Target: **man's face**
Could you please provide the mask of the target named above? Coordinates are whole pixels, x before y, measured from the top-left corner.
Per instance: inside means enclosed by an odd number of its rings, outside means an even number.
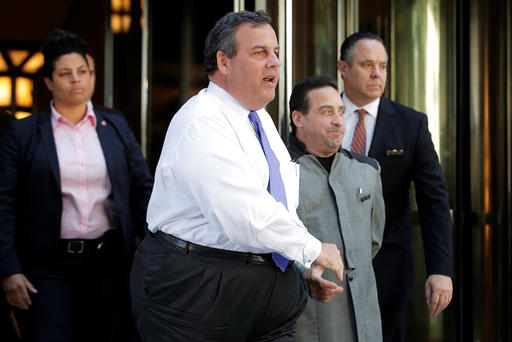
[[[383,93],[385,88],[387,76],[387,65],[388,57],[385,49],[380,41],[368,39],[361,39],[354,46],[354,55],[352,61],[352,66],[344,61],[338,61],[337,65],[344,81],[344,91],[349,99],[356,105],[361,107],[379,98]]]
[[[296,135],[298,139],[304,143],[307,151],[319,157],[328,157],[337,152],[340,147],[345,130],[344,119],[345,108],[341,98],[337,90],[329,85],[324,87],[315,89],[308,92],[309,106],[308,114],[303,114],[297,111],[292,112],[292,117],[297,128]]]
[[[250,110],[258,110],[264,107],[275,98],[275,89],[278,81],[280,62],[278,56],[279,49],[276,35],[273,29],[270,25],[266,24],[255,26],[246,23],[239,26],[235,32],[235,34],[238,44],[237,54],[232,58],[225,58],[224,67],[221,71],[226,74],[226,90],[236,99]]]

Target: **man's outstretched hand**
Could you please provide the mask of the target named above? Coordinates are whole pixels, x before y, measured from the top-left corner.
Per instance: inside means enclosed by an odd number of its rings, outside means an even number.
[[[329,243],[322,243],[322,249],[320,254],[313,263],[312,267],[304,272],[304,277],[307,281],[311,297],[321,302],[327,302],[333,298],[337,294],[343,291],[343,288],[335,283],[322,278],[322,274],[326,269],[330,269],[334,271],[338,280],[341,282],[343,281],[343,272],[344,266],[342,261],[340,252],[335,244]]]
[[[343,287],[339,286],[335,283],[325,279],[321,277],[325,269],[322,266],[314,265],[311,268],[306,270],[303,275],[308,285],[310,296],[314,299],[320,302],[327,302],[331,300],[334,296],[344,291]]]

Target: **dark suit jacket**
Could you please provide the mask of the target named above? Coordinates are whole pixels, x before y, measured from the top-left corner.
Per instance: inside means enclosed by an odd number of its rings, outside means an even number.
[[[12,121],[6,133],[0,151],[0,279],[15,273],[23,273],[24,268],[53,261],[58,251],[61,224],[62,202],[59,167],[51,120],[50,108],[23,120]],[[103,151],[112,188],[112,194],[123,237],[124,249],[127,257],[133,253],[135,246],[135,234],[144,234],[146,210],[152,186],[152,178],[139,146],[124,117],[104,110],[95,109],[97,120],[97,132]]]
[[[395,303],[411,299],[413,294],[413,281],[414,277],[411,221],[409,191],[410,183],[414,182],[426,262],[427,276],[432,274],[453,275],[452,224],[448,203],[448,195],[441,167],[428,130],[427,116],[381,96],[375,129],[368,155],[379,162],[382,169],[381,174],[386,213],[386,220],[383,243],[379,252],[373,260],[377,281],[380,305]]]

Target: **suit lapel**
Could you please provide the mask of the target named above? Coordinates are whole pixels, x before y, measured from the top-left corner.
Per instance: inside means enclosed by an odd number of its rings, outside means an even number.
[[[51,113],[49,108],[39,114],[38,120],[39,120],[38,128],[41,136],[42,142],[45,148],[52,173],[59,188],[61,188],[60,177],[60,173],[58,160],[54,137],[53,132],[53,128],[51,122]]]
[[[112,185],[113,160],[115,160],[114,151],[112,147],[114,145],[110,143],[111,135],[111,131],[115,127],[108,127],[112,124],[105,119],[101,113],[95,110],[94,110],[96,117],[96,128],[98,136],[103,152],[109,177]]]
[[[393,130],[394,125],[393,120],[396,114],[396,113],[390,103],[385,97],[381,97],[376,124],[368,156],[375,158],[385,149],[385,144],[389,136]]]

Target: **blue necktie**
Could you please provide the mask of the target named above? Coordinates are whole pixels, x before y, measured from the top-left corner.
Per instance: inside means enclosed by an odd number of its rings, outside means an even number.
[[[263,151],[266,157],[269,168],[269,182],[267,190],[277,201],[282,203],[287,209],[287,200],[283,181],[280,172],[280,164],[270,145],[267,137],[259,119],[258,114],[254,111],[250,111],[249,118],[254,126]],[[272,259],[280,269],[284,272],[289,264],[289,259],[275,252],[272,255]]]

